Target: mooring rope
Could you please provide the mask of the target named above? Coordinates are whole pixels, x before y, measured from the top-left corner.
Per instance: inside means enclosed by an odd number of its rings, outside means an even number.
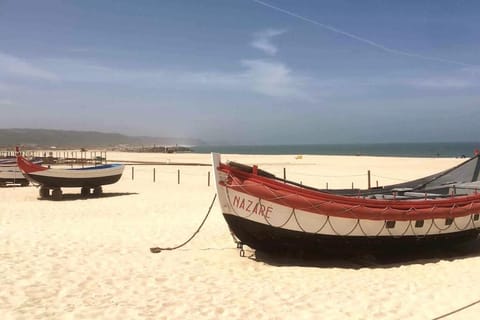
[[[212,201],[207,213],[200,225],[190,238],[181,244],[174,247],[154,247],[150,248],[151,253],[159,253],[162,251],[168,251],[175,250],[184,246],[192,240],[199,232],[203,226],[207,219],[210,213],[217,196],[217,194],[215,194]]]
[[[480,299],[467,305],[457,309],[445,314],[439,316],[432,319],[433,320],[443,319],[444,318],[459,312],[471,307],[479,303],[480,303]]]

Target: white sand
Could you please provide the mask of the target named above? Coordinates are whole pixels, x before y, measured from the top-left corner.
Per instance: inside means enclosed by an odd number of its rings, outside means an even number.
[[[213,185],[207,187],[207,172],[212,168],[196,166],[156,166],[156,183],[153,183],[153,166],[135,165],[135,180],[131,180],[131,166],[127,167],[120,182],[103,188],[110,197],[82,200],[77,189],[65,189],[66,200],[59,202],[37,199],[38,191],[35,187],[0,189],[0,319],[227,319],[431,319],[480,299],[480,258],[477,253],[452,259],[424,259],[403,263],[376,265],[372,263],[348,259],[341,261],[328,260],[300,266],[301,261],[254,260],[240,257],[231,238],[217,203],[200,234],[189,244],[180,250],[153,254],[148,250],[152,246],[172,246],[182,242],[191,235],[204,217],[215,192]],[[308,156],[298,159],[293,156],[254,156],[230,155],[223,158],[255,164],[281,177],[285,166],[289,179],[321,187],[328,182],[330,188],[351,187],[352,180],[356,187],[365,187],[367,169],[372,171],[372,183],[391,184],[433,173],[460,163],[462,159],[423,159],[359,157]],[[108,153],[108,159],[210,163],[209,155],[187,154],[140,154]],[[473,319],[480,314],[480,304],[478,304],[447,319]],[[177,169],[181,170],[181,185],[177,184]]]

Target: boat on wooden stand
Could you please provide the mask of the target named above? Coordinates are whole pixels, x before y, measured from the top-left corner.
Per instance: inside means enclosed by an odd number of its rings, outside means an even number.
[[[279,178],[254,166],[250,166],[233,162],[222,163],[220,154],[212,154],[215,174],[215,182],[222,213],[232,233],[238,240],[240,247],[245,244],[254,249],[271,252],[293,251],[304,252],[330,252],[364,250],[383,250],[412,249],[435,246],[445,246],[477,238],[480,226],[480,195],[477,191],[479,184],[480,161],[478,155],[455,167],[427,177],[404,183],[364,190],[325,190],[313,188]]]
[[[40,185],[40,198],[46,198],[50,196],[50,190],[52,190],[51,196],[55,200],[62,200],[62,192],[61,188],[81,188],[81,196],[89,196],[93,189],[93,195],[97,196],[103,193],[102,186],[116,183],[121,177],[125,166],[121,164],[110,164],[81,168],[61,169],[42,166],[31,162],[24,158],[17,150],[17,163],[24,176],[33,183]]]

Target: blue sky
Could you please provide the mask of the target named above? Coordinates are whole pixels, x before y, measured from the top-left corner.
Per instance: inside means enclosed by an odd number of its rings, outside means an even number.
[[[480,117],[480,1],[381,1],[232,0],[44,1],[0,0],[0,127],[47,128],[117,132],[123,134],[199,138],[212,143],[251,144],[287,144],[381,142],[478,141]]]

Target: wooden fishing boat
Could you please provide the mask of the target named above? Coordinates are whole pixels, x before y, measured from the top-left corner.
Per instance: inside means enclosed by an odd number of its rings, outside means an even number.
[[[249,166],[232,162],[222,163],[219,154],[213,154],[213,163],[218,197],[223,215],[233,235],[237,238],[240,245],[246,244],[250,247],[264,251],[281,252],[287,250],[306,252],[313,251],[337,252],[341,250],[381,250],[404,249],[447,245],[477,238],[480,226],[480,195],[477,191],[479,184],[480,161],[478,156],[470,159],[460,165],[440,173],[405,183],[364,190],[320,190],[281,179],[254,166]]]
[[[124,169],[124,165],[118,164],[109,164],[91,167],[64,169],[51,168],[35,164],[22,157],[17,151],[17,163],[23,174],[27,179],[36,184],[40,184],[40,198],[50,197],[50,190],[52,190],[52,198],[55,200],[62,200],[62,192],[61,188],[65,187],[70,188],[81,188],[81,193],[84,197],[90,195],[92,188],[94,196],[102,194],[102,186],[116,183],[121,177]]]

